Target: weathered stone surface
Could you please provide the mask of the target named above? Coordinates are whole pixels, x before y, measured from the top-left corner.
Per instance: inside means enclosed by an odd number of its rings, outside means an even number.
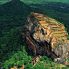
[[[37,53],[40,54],[46,54],[50,56],[50,55],[54,57],[54,58],[56,57],[52,54],[54,53],[57,57],[64,59],[64,58],[69,56],[69,55],[66,54],[69,52],[69,40],[67,40],[68,33],[67,32],[65,29],[64,25],[54,19],[51,18],[42,14],[36,13],[31,13],[31,14],[28,18],[28,22],[29,22],[27,26],[25,27],[29,30],[27,31],[26,31],[25,35],[26,37],[26,38],[28,42],[26,43],[31,44],[27,47],[29,48],[29,46],[31,50],[31,47],[33,52],[34,50],[35,54]],[[26,35],[28,35],[27,32],[29,32],[30,36],[29,34],[30,37],[30,38],[27,36]],[[53,53],[51,53],[52,51]]]

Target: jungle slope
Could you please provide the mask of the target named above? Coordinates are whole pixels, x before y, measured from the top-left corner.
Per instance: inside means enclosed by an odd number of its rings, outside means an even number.
[[[37,4],[36,3],[38,4],[39,3],[52,2],[57,2],[64,3],[68,4],[69,2],[69,0],[19,0],[29,4],[33,3]],[[0,0],[0,4],[3,4],[10,1],[12,0]]]
[[[0,60],[1,58],[0,62],[3,63],[3,67],[5,67],[5,69],[9,69],[7,68],[8,66],[11,67],[15,65],[19,65],[20,67],[23,63],[24,64],[26,65],[26,69],[31,69],[29,68],[33,65],[31,64],[27,64],[27,62],[31,61],[31,56],[27,53],[25,48],[26,44],[21,41],[23,40],[19,37],[21,37],[20,32],[21,34],[21,30],[23,27],[23,25],[27,23],[26,18],[27,20],[27,17],[32,11],[42,13],[53,18],[54,18],[62,23],[64,23],[64,24],[66,27],[69,33],[68,26],[69,28],[69,22],[68,24],[69,20],[69,6],[68,4],[58,3],[53,3],[37,4],[31,4],[27,5],[24,3],[20,1],[16,3],[17,2],[13,3],[12,1],[1,5],[0,6],[0,57],[1,55]],[[56,64],[49,60],[49,57],[48,59],[46,56],[42,57],[41,62],[40,62],[32,69],[36,68],[37,69],[41,68],[42,69],[45,69],[42,67],[40,67],[44,65],[44,62],[49,64],[51,67],[51,64],[54,68],[54,64],[56,67]],[[64,5],[64,9],[63,7]],[[18,56],[20,57],[17,57]],[[49,66],[48,67],[49,69]]]

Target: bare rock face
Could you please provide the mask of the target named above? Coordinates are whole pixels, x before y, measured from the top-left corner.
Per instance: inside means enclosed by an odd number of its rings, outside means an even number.
[[[28,45],[29,50],[33,52],[35,55],[38,54],[43,55],[47,55],[52,58],[56,58],[65,59],[67,57],[69,57],[68,53],[69,55],[69,40],[67,40],[68,33],[67,32],[65,29],[64,25],[54,19],[51,18],[42,14],[36,13],[31,13],[31,14],[28,18],[28,25],[26,26],[27,30],[25,34],[26,40],[26,41]]]

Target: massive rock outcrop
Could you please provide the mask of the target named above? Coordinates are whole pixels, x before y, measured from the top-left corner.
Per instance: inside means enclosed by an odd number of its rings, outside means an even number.
[[[25,36],[26,40],[26,43],[29,45],[27,45],[29,50],[35,54],[33,55],[46,55],[52,58],[58,58],[58,59],[54,61],[58,61],[57,60],[62,62],[62,60],[65,61],[65,59],[69,57],[69,40],[67,40],[68,33],[67,32],[65,29],[64,25],[54,19],[51,18],[42,14],[36,13],[31,13],[31,15],[29,15],[28,20],[28,25],[26,25],[26,30],[23,36]]]

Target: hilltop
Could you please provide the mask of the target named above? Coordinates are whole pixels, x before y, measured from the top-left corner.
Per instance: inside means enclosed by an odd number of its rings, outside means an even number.
[[[68,4],[69,2],[69,0],[20,0],[22,1],[29,4],[34,3],[34,4],[39,3],[37,4],[48,2],[57,2],[64,3]],[[10,1],[12,0],[0,0],[0,4],[3,4]]]
[[[66,29],[68,32],[69,34],[69,14],[68,10],[69,10],[68,8],[69,6],[68,4],[60,3],[47,3],[43,2],[46,4],[29,4],[28,2],[24,2],[20,1],[17,3],[15,2],[14,4],[13,2],[9,0],[9,3],[8,0],[0,0],[1,1],[0,3],[3,3],[0,6],[0,57],[1,55],[0,60],[1,58],[0,62],[4,65],[2,66],[6,68],[4,69],[7,69],[8,65],[10,67],[14,65],[19,65],[20,67],[23,63],[26,64],[27,64],[27,68],[29,69],[32,65],[30,64],[28,64],[26,63],[30,61],[28,60],[33,60],[30,58],[32,58],[26,51],[25,45],[26,47],[26,45],[23,41],[22,43],[21,34],[20,36],[21,32],[21,29],[23,29],[23,25],[27,23],[27,17],[32,11],[36,12],[41,13],[50,17],[54,18],[59,21],[65,25]],[[44,63],[43,62],[47,61],[45,62],[49,63],[50,66],[54,66],[55,65],[56,67],[56,64],[51,61],[50,60],[48,57],[45,56],[41,58],[41,62],[40,62],[34,67],[37,68],[39,67],[40,69],[42,64],[42,67]],[[64,7],[64,8],[62,7],[63,5]],[[19,56],[18,58],[16,57]],[[60,6],[61,4],[61,8]]]

